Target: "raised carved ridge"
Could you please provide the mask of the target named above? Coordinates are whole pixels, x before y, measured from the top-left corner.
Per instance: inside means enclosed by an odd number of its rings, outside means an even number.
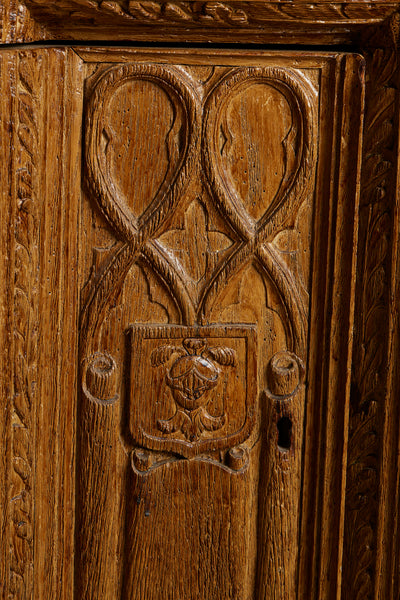
[[[300,356],[304,353],[306,324],[303,301],[295,279],[268,240],[273,238],[279,230],[290,225],[311,185],[314,161],[316,116],[313,101],[316,92],[295,72],[270,67],[234,69],[215,87],[203,108],[205,113],[200,154],[198,149],[202,124],[202,107],[189,79],[184,80],[174,70],[159,66],[143,65],[122,65],[106,71],[96,86],[88,107],[86,149],[87,181],[91,192],[103,214],[119,237],[125,241],[124,246],[117,246],[105,269],[93,279],[92,291],[82,313],[81,332],[82,350],[89,341],[95,328],[99,326],[108,299],[122,283],[127,270],[142,255],[162,278],[170,283],[184,323],[201,322],[220,289],[248,261],[256,258],[265,272],[277,285],[292,321],[288,329],[293,348]],[[176,117],[169,134],[175,129],[184,132],[184,144],[175,154],[177,158],[173,167],[169,166],[167,173],[156,195],[140,214],[136,215],[110,175],[107,159],[112,132],[104,116],[108,102],[124,83],[138,80],[151,82],[164,89],[176,107]],[[222,108],[227,98],[256,83],[262,83],[269,89],[283,95],[292,113],[293,124],[284,140],[284,162],[283,183],[256,220],[249,213],[246,205],[235,189],[235,182],[226,179],[213,132],[223,116]],[[200,167],[199,154],[202,158],[207,184],[219,213],[241,242],[216,267],[202,284],[200,295],[191,291],[191,283],[185,273],[162,247],[162,243],[172,235],[170,228],[165,234],[165,224],[181,201],[184,190],[196,176]],[[202,216],[208,237],[212,233],[207,224],[208,214],[200,204],[200,216],[192,215],[198,228]],[[206,265],[210,255],[207,248],[203,249]],[[219,239],[218,245],[224,250],[227,244]],[[152,238],[161,234],[160,243]],[[193,276],[202,278],[203,274],[195,272]],[[215,103],[216,111],[210,111]]]
[[[38,211],[34,188],[35,183],[38,137],[38,109],[35,89],[39,75],[34,53],[21,52],[18,56],[17,87],[17,159],[20,166],[16,171],[16,187],[17,197],[15,239],[14,345],[14,385],[11,441],[12,451],[11,512],[12,517],[11,530],[11,559],[10,598],[30,598],[32,594],[33,578],[33,525],[32,521],[33,501],[33,410],[37,377],[37,343],[38,319],[37,315],[38,301]]]

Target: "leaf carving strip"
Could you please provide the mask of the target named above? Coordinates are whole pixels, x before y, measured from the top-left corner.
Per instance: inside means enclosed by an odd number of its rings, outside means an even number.
[[[349,445],[346,502],[344,581],[349,595],[357,600],[372,600],[375,596],[377,548],[379,544],[377,537],[377,526],[379,506],[379,465],[381,448],[384,401],[386,391],[387,355],[386,341],[388,337],[389,315],[388,311],[389,299],[391,228],[391,200],[387,191],[394,189],[395,165],[395,102],[396,92],[395,79],[399,75],[396,49],[377,49],[367,57],[371,76],[368,81],[360,219],[360,246],[358,270],[360,274],[359,293],[356,299],[356,330],[354,356],[353,389],[350,406]]]
[[[38,244],[38,214],[34,188],[35,184],[38,137],[38,110],[35,89],[38,77],[37,66],[30,53],[20,52],[17,58],[17,142],[18,161],[22,166],[16,172],[17,201],[15,235],[14,341],[14,379],[13,410],[11,434],[12,460],[13,469],[11,474],[12,498],[11,547],[10,598],[31,597],[32,591],[33,548],[32,497],[33,480],[32,431],[35,384],[37,377],[37,356],[38,300],[37,296]]]
[[[395,10],[395,3],[379,3],[337,2],[331,3],[321,2],[294,4],[290,1],[242,2],[199,2],[173,1],[165,2],[150,0],[138,1],[134,0],[27,0],[27,3],[35,8],[48,12],[55,17],[63,18],[107,16],[118,17],[134,25],[155,23],[163,25],[179,25],[196,27],[253,28],[265,26],[269,23],[281,23],[297,21],[308,22],[319,20],[329,24],[344,23],[351,21],[366,21],[376,22],[390,16]]]
[[[238,26],[242,26],[248,24],[248,15],[245,9],[235,7],[234,3],[212,2],[204,2],[194,5],[187,2],[141,2],[131,1],[128,8],[129,14],[138,20],[147,21],[159,21],[179,23],[197,23],[206,24],[216,22],[214,23]]]

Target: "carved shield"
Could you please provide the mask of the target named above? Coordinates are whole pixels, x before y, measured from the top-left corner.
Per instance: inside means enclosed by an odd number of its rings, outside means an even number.
[[[130,345],[130,379],[127,394],[129,403],[130,431],[135,444],[150,449],[176,453],[187,458],[206,452],[228,449],[243,442],[250,434],[255,422],[257,394],[256,345],[255,327],[249,325],[231,326],[189,327],[169,325],[163,326],[133,326],[129,329]]]

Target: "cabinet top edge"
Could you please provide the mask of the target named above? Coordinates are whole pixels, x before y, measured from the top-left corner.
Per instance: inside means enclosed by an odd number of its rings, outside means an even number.
[[[377,0],[355,0],[341,1],[317,0],[313,2],[302,0],[270,0],[186,1],[182,0],[158,1],[115,0],[111,1],[89,0],[4,0],[0,7],[1,42],[7,44],[57,40],[85,42],[93,42],[202,43],[286,44],[320,45],[353,44],[371,37],[377,29],[395,19],[400,8],[400,2]]]

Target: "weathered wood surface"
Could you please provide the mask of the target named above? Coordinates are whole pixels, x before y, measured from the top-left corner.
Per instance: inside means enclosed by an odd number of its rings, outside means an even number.
[[[29,286],[28,344],[40,344],[32,354],[33,390],[27,408],[32,431],[24,423],[30,470],[16,499],[31,494],[32,532],[19,546],[8,521],[8,539],[20,562],[6,561],[6,584],[15,597],[45,597],[48,589],[61,598],[199,598],[272,599],[297,597],[300,556],[311,565],[312,543],[305,549],[300,527],[318,487],[301,485],[312,456],[303,434],[315,423],[322,432],[324,419],[346,414],[354,264],[347,257],[353,253],[356,218],[357,178],[345,175],[356,160],[362,110],[362,64],[358,58],[298,52],[294,70],[290,54],[197,52],[119,51],[47,49],[2,53],[16,82],[16,139],[27,158],[28,187],[10,186],[24,196],[41,197],[35,208],[26,257]],[[326,539],[339,539],[344,499],[340,468],[331,491],[333,505],[319,507],[327,528]],[[317,436],[312,436],[326,465],[341,464],[346,438],[344,428],[328,427],[329,454]],[[339,353],[338,374],[321,383],[318,373]],[[15,370],[21,355],[28,356],[18,335],[10,349]],[[335,310],[343,311],[338,332],[330,325],[329,308],[335,297]],[[63,87],[41,85],[44,70],[64,82]],[[25,172],[15,165],[7,171],[20,178]],[[330,348],[320,354],[320,339],[326,338]],[[22,447],[10,438],[10,454]],[[14,410],[20,392],[14,383]],[[338,579],[325,594],[334,594]]]
[[[267,42],[272,43],[352,44],[359,55],[340,52],[116,48],[109,47],[5,48],[0,53],[1,162],[1,315],[2,387],[0,487],[0,594],[7,598],[113,599],[270,600],[354,598],[395,600],[399,592],[398,494],[399,490],[397,378],[398,216],[398,3],[390,2],[262,2],[25,2],[1,2],[2,40],[5,44],[59,38]]]

